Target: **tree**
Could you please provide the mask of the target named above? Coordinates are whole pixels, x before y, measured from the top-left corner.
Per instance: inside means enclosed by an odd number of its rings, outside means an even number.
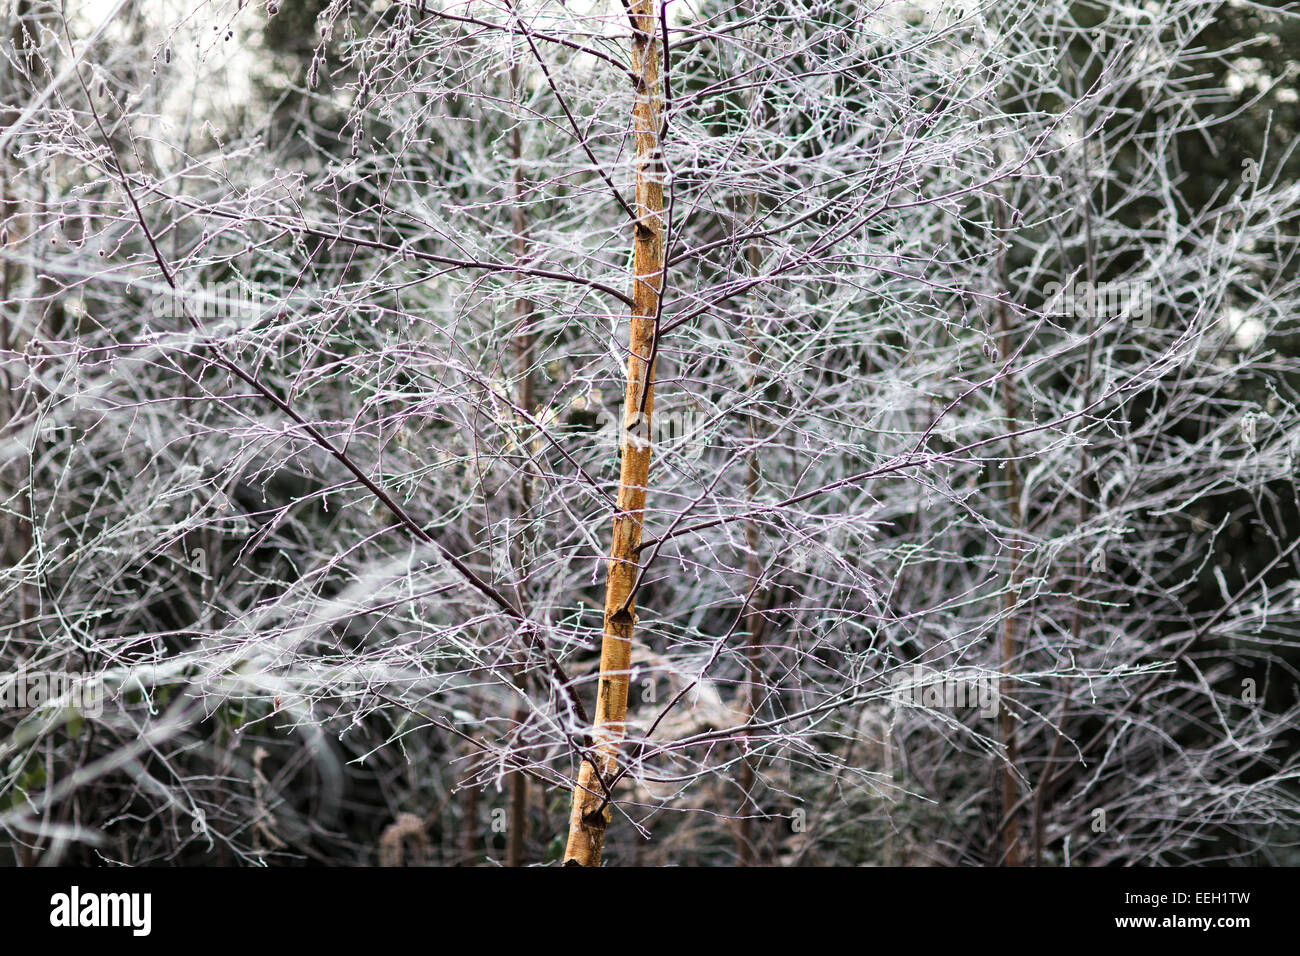
[[[228,5],[194,17],[127,2],[98,23],[33,0],[14,6],[36,53],[5,49],[5,181],[5,423],[0,446],[8,553],[0,577],[0,672],[72,674],[76,690],[1,711],[0,828],[24,862],[410,861],[434,862],[1123,864],[1286,859],[1300,823],[1294,740],[1297,542],[1295,361],[1270,349],[1294,332],[1296,185],[1261,133],[1242,132],[1256,167],[1195,165],[1189,141],[1231,122],[1207,80],[1217,3],[996,3],[975,9],[813,1],[669,4],[459,3]]]

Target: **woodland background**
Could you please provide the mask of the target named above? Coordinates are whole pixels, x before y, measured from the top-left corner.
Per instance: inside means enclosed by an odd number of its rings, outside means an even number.
[[[666,79],[644,92],[659,104],[668,232],[652,429],[621,438],[637,152],[628,12],[621,3],[77,0],[5,0],[0,59],[0,674],[68,672],[103,695],[102,715],[60,701],[0,709],[0,861],[13,865],[556,865],[596,692],[612,502],[627,441],[652,444],[629,710],[603,856],[609,865],[1255,865],[1300,863],[1300,547],[1296,145],[1300,28],[1294,5],[1194,0],[951,3],[679,0],[653,7]],[[1001,713],[899,704],[890,688],[921,663],[937,676],[998,681]],[[1150,317],[1061,308],[1053,287],[1116,282],[1150,297]]]

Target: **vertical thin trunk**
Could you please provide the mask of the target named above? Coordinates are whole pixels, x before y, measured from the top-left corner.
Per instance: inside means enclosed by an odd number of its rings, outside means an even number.
[[[472,867],[480,854],[481,824],[479,818],[479,790],[477,786],[469,786],[466,791],[462,810],[461,857],[461,865]],[[471,757],[471,762],[467,777],[472,777],[475,769],[475,757]],[[471,748],[471,754],[477,753]]]
[[[1004,760],[1001,773],[1001,830],[1003,862],[1008,866],[1020,866],[1023,859],[1018,813],[1019,790],[1014,771],[1017,758],[1017,744],[1014,717],[1009,706],[1015,691],[1010,680],[1019,644],[1015,608],[1018,601],[1023,573],[1021,562],[1022,541],[1021,484],[1018,467],[1018,443],[1012,437],[1008,443],[1006,499],[1012,536],[1009,546],[1009,566],[999,646],[1000,667],[1002,676],[999,697],[1000,732],[1004,749]],[[1003,297],[1009,294],[1006,260],[1005,221],[1001,196],[995,196],[993,202],[995,227],[1000,245],[996,265],[1000,296],[995,305],[1000,357],[1004,367],[1010,362],[1014,351],[1008,310]],[[1007,374],[1001,381],[1001,393],[1007,425],[1014,430],[1017,417],[1017,399],[1013,380]]]
[[[747,680],[744,710],[745,721],[750,720],[757,711],[761,671],[762,617],[752,605],[757,599],[757,585],[761,569],[757,523],[751,519],[745,519],[745,533],[747,549],[746,570],[751,605],[745,616],[747,636],[746,651]],[[740,771],[740,786],[744,798],[737,830],[738,863],[742,866],[752,866],[758,859],[753,840],[753,811],[757,809],[754,793],[757,773],[754,758],[746,741]],[[757,416],[751,412],[747,417],[747,431],[750,447],[746,456],[746,500],[751,507],[758,494],[760,475],[756,442],[758,430]],[[752,403],[757,383],[757,368],[760,357],[757,342],[755,317],[751,312],[746,329],[748,373],[746,388]],[[755,242],[748,245],[747,256],[751,274],[757,276],[760,266],[760,252]],[[751,223],[757,223],[757,196],[751,198]]]
[[[740,768],[739,781],[743,799],[736,837],[739,866],[753,866],[757,861],[757,851],[753,841],[753,815],[759,809],[754,795],[757,779],[755,758],[746,739]],[[757,712],[762,669],[761,664],[762,617],[752,605],[745,613],[747,679],[744,706],[744,718],[747,723]],[[759,557],[757,526],[752,520],[747,520],[745,530],[748,553],[746,561],[747,591],[752,602],[757,600],[757,583],[761,570]],[[756,452],[751,448],[747,457],[747,497],[751,502],[756,495],[758,484],[758,469]],[[755,438],[751,415],[750,439]]]
[[[34,548],[33,506],[31,498],[32,466],[40,439],[33,418],[32,453],[0,466],[0,504],[9,514],[0,520],[0,564],[13,568],[27,561]],[[10,154],[16,155],[17,142],[0,157],[0,252],[21,251],[31,244],[35,228],[34,211],[20,194],[21,166],[15,161],[11,169]],[[0,353],[11,354],[23,351],[22,318],[29,305],[16,290],[26,279],[25,266],[7,259],[0,261]],[[28,71],[32,69],[35,26],[23,29],[31,12],[28,0],[20,0],[15,4],[9,39],[15,58],[7,63],[0,59],[0,78],[11,91],[23,85],[21,61],[25,61]],[[20,666],[34,647],[32,623],[36,616],[37,594],[26,574],[20,574],[14,609],[16,620],[14,650],[8,654]],[[0,436],[13,428],[33,396],[30,380],[14,381],[6,362],[0,368]],[[37,864],[42,847],[42,837],[38,835],[18,846],[18,865],[28,868]],[[0,131],[8,128],[16,121],[20,111],[13,109],[0,114]],[[38,336],[44,327],[43,316],[38,312],[33,320]]]
[[[32,467],[44,450],[39,447],[46,440],[37,429],[38,419],[30,414],[39,395],[30,378],[14,381],[6,368],[0,383],[0,435],[7,433],[23,415],[31,419],[30,453],[0,467],[0,501],[9,513],[9,520],[0,520],[0,562],[12,567],[28,561],[35,551],[35,480]],[[58,280],[33,265],[0,260],[0,353],[26,352],[33,341],[41,344],[28,361],[42,362],[44,337],[65,332],[65,307]],[[29,255],[39,228],[39,210],[56,208],[56,187],[42,178],[42,174],[57,174],[57,158],[49,161],[54,167],[25,166],[17,159],[19,142],[15,140],[0,157],[0,251],[21,250]],[[38,58],[44,21],[50,15],[34,9],[30,0],[19,0],[14,5],[9,37],[12,59],[0,62],[0,82],[13,90],[33,91],[38,70],[45,72],[52,78],[58,64]],[[16,589],[15,661],[21,665],[36,649],[40,636],[35,624],[39,611],[39,591],[28,575],[21,573]],[[45,837],[38,835],[20,851],[21,866],[36,864]],[[0,132],[9,129],[20,117],[17,108],[0,113]]]
[[[623,424],[621,467],[608,570],[598,695],[593,732],[594,760],[583,760],[574,791],[565,859],[565,866],[599,866],[606,828],[612,816],[604,786],[616,771],[620,744],[625,732],[631,642],[635,625],[634,594],[651,453],[650,437],[657,324],[665,263],[666,231],[662,156],[660,151],[662,88],[654,0],[636,0],[630,5],[632,70],[636,78],[632,121],[635,136],[636,206],[629,347]]]
[[[506,866],[519,867],[524,864],[524,846],[527,833],[527,806],[528,796],[527,775],[520,771],[516,771],[510,774],[509,787],[509,817],[508,821]],[[519,718],[519,710],[515,717]]]
[[[8,507],[9,515],[0,520],[0,565],[14,567],[27,560],[34,544],[29,495],[31,456],[19,456],[12,462],[0,466],[0,504],[13,503]],[[9,354],[19,351],[18,324],[23,306],[11,293],[11,283],[17,284],[19,265],[0,260],[0,353]],[[18,203],[11,194],[7,158],[0,155],[0,221],[3,225],[4,237],[0,242],[0,249],[22,242],[24,237],[18,235]],[[34,615],[31,583],[23,576],[17,586],[15,648],[12,656],[19,665],[25,660],[29,645],[29,623]],[[0,435],[5,434],[15,423],[21,403],[19,388],[25,392],[28,386],[13,382],[6,362],[0,369]],[[34,866],[37,858],[37,845],[22,843],[18,851],[18,865],[24,867]],[[40,439],[33,434],[33,443]]]
[[[527,297],[520,295],[515,298],[515,325],[513,341],[518,378],[517,405],[531,416],[534,406],[532,313],[534,308]],[[506,866],[517,867],[523,865],[524,849],[527,832],[528,780],[522,771],[514,771],[509,778],[509,817],[508,821]],[[514,252],[516,261],[522,263],[528,255],[527,220],[523,207],[522,137],[517,122],[511,132],[510,147],[514,163],[513,186],[513,212]],[[531,511],[533,472],[525,451],[520,476],[519,499],[519,520],[527,523]],[[519,568],[524,568],[527,558],[528,532],[522,524],[518,538]],[[516,726],[521,726],[527,717],[527,707],[521,702],[515,713]],[[518,66],[512,66],[510,71],[512,88],[521,90]],[[524,589],[521,581],[518,596],[519,608],[526,608]],[[522,682],[523,674],[516,674],[516,680]]]

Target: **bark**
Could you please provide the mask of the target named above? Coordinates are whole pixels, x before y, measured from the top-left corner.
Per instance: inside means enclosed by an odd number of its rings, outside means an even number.
[[[518,378],[517,405],[530,415],[534,412],[532,302],[521,294],[515,298],[515,325],[513,340]],[[523,866],[527,830],[528,778],[521,770],[509,775],[509,817],[507,835],[506,865],[512,867]],[[522,139],[519,128],[516,124],[510,135],[511,151],[515,166],[513,178],[513,212],[514,252],[517,264],[524,264],[528,252],[528,222],[522,205],[524,189],[522,161],[523,156]],[[520,531],[516,545],[521,578],[517,596],[519,608],[526,608],[523,572],[527,559],[529,536],[526,526],[532,506],[533,471],[526,452],[520,475],[519,506]],[[513,716],[518,727],[527,719],[527,707],[521,703]],[[518,66],[512,66],[510,73],[513,90],[521,90]],[[517,673],[514,680],[522,686],[525,675]],[[520,435],[526,435],[525,422],[519,421]]]
[[[481,826],[479,818],[479,789],[475,786],[471,786],[466,789],[462,811],[461,852],[461,866],[474,866],[481,853],[480,848]],[[475,765],[471,762],[468,776],[472,776]]]
[[[1019,786],[1016,780],[1017,745],[1015,721],[1010,705],[1015,690],[1009,676],[1014,674],[1019,643],[1016,612],[1023,576],[1021,559],[1023,518],[1020,505],[1021,487],[1018,465],[1018,443],[1013,436],[1008,442],[1008,455],[1005,464],[1007,478],[1006,493],[1009,523],[1012,533],[1009,549],[1008,585],[1005,594],[999,648],[1000,668],[1002,676],[999,698],[1000,736],[1005,751],[1001,772],[1001,826],[1002,862],[1009,867],[1021,866],[1024,857],[1018,816]],[[994,307],[997,319],[1000,358],[1006,372],[1013,357],[1012,331],[1005,298],[1009,293],[1006,259],[1006,226],[1001,197],[996,195],[993,203],[995,227],[1000,245],[996,266],[1000,297]],[[1001,394],[1008,428],[1015,430],[1018,404],[1014,383],[1009,374],[1005,374],[1001,383]]]
[[[761,650],[763,618],[753,603],[758,600],[758,580],[761,573],[758,527],[754,519],[745,519],[745,534],[747,550],[746,573],[751,604],[745,613],[747,682],[743,709],[746,722],[752,720],[757,710],[762,669]],[[753,840],[753,817],[759,810],[754,790],[757,780],[755,759],[745,739],[739,779],[743,800],[736,836],[739,866],[753,866],[759,859]],[[753,509],[758,496],[760,473],[757,447],[758,417],[752,413],[747,416],[747,431],[750,447],[746,455],[746,502]],[[748,372],[746,388],[753,402],[758,382],[757,371],[761,356],[757,343],[756,317],[751,310],[746,329]],[[756,276],[760,270],[760,251],[756,243],[750,243],[747,252],[750,274]],[[751,198],[750,221],[757,227],[757,196]]]
[[[621,446],[621,469],[608,570],[597,704],[589,756],[581,763],[573,797],[565,859],[565,866],[598,866],[611,813],[606,783],[617,773],[619,748],[625,733],[631,642],[635,626],[634,594],[639,570],[638,560],[651,454],[650,439],[657,324],[665,261],[666,232],[662,157],[660,153],[662,89],[654,0],[636,0],[630,5],[632,70],[636,78],[632,121],[635,136],[636,204],[629,348]]]

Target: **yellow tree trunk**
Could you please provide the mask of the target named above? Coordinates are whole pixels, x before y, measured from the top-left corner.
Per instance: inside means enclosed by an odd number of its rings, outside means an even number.
[[[591,759],[582,761],[574,793],[564,862],[566,866],[599,866],[605,832],[612,815],[605,786],[617,772],[619,747],[625,733],[631,642],[635,625],[634,594],[651,453],[650,430],[653,400],[655,334],[665,261],[664,168],[660,150],[662,91],[654,0],[636,0],[629,9],[632,23],[632,71],[636,77],[633,116],[636,170],[636,206],[629,349],[621,447],[621,471],[607,580],[598,698],[594,719]]]

